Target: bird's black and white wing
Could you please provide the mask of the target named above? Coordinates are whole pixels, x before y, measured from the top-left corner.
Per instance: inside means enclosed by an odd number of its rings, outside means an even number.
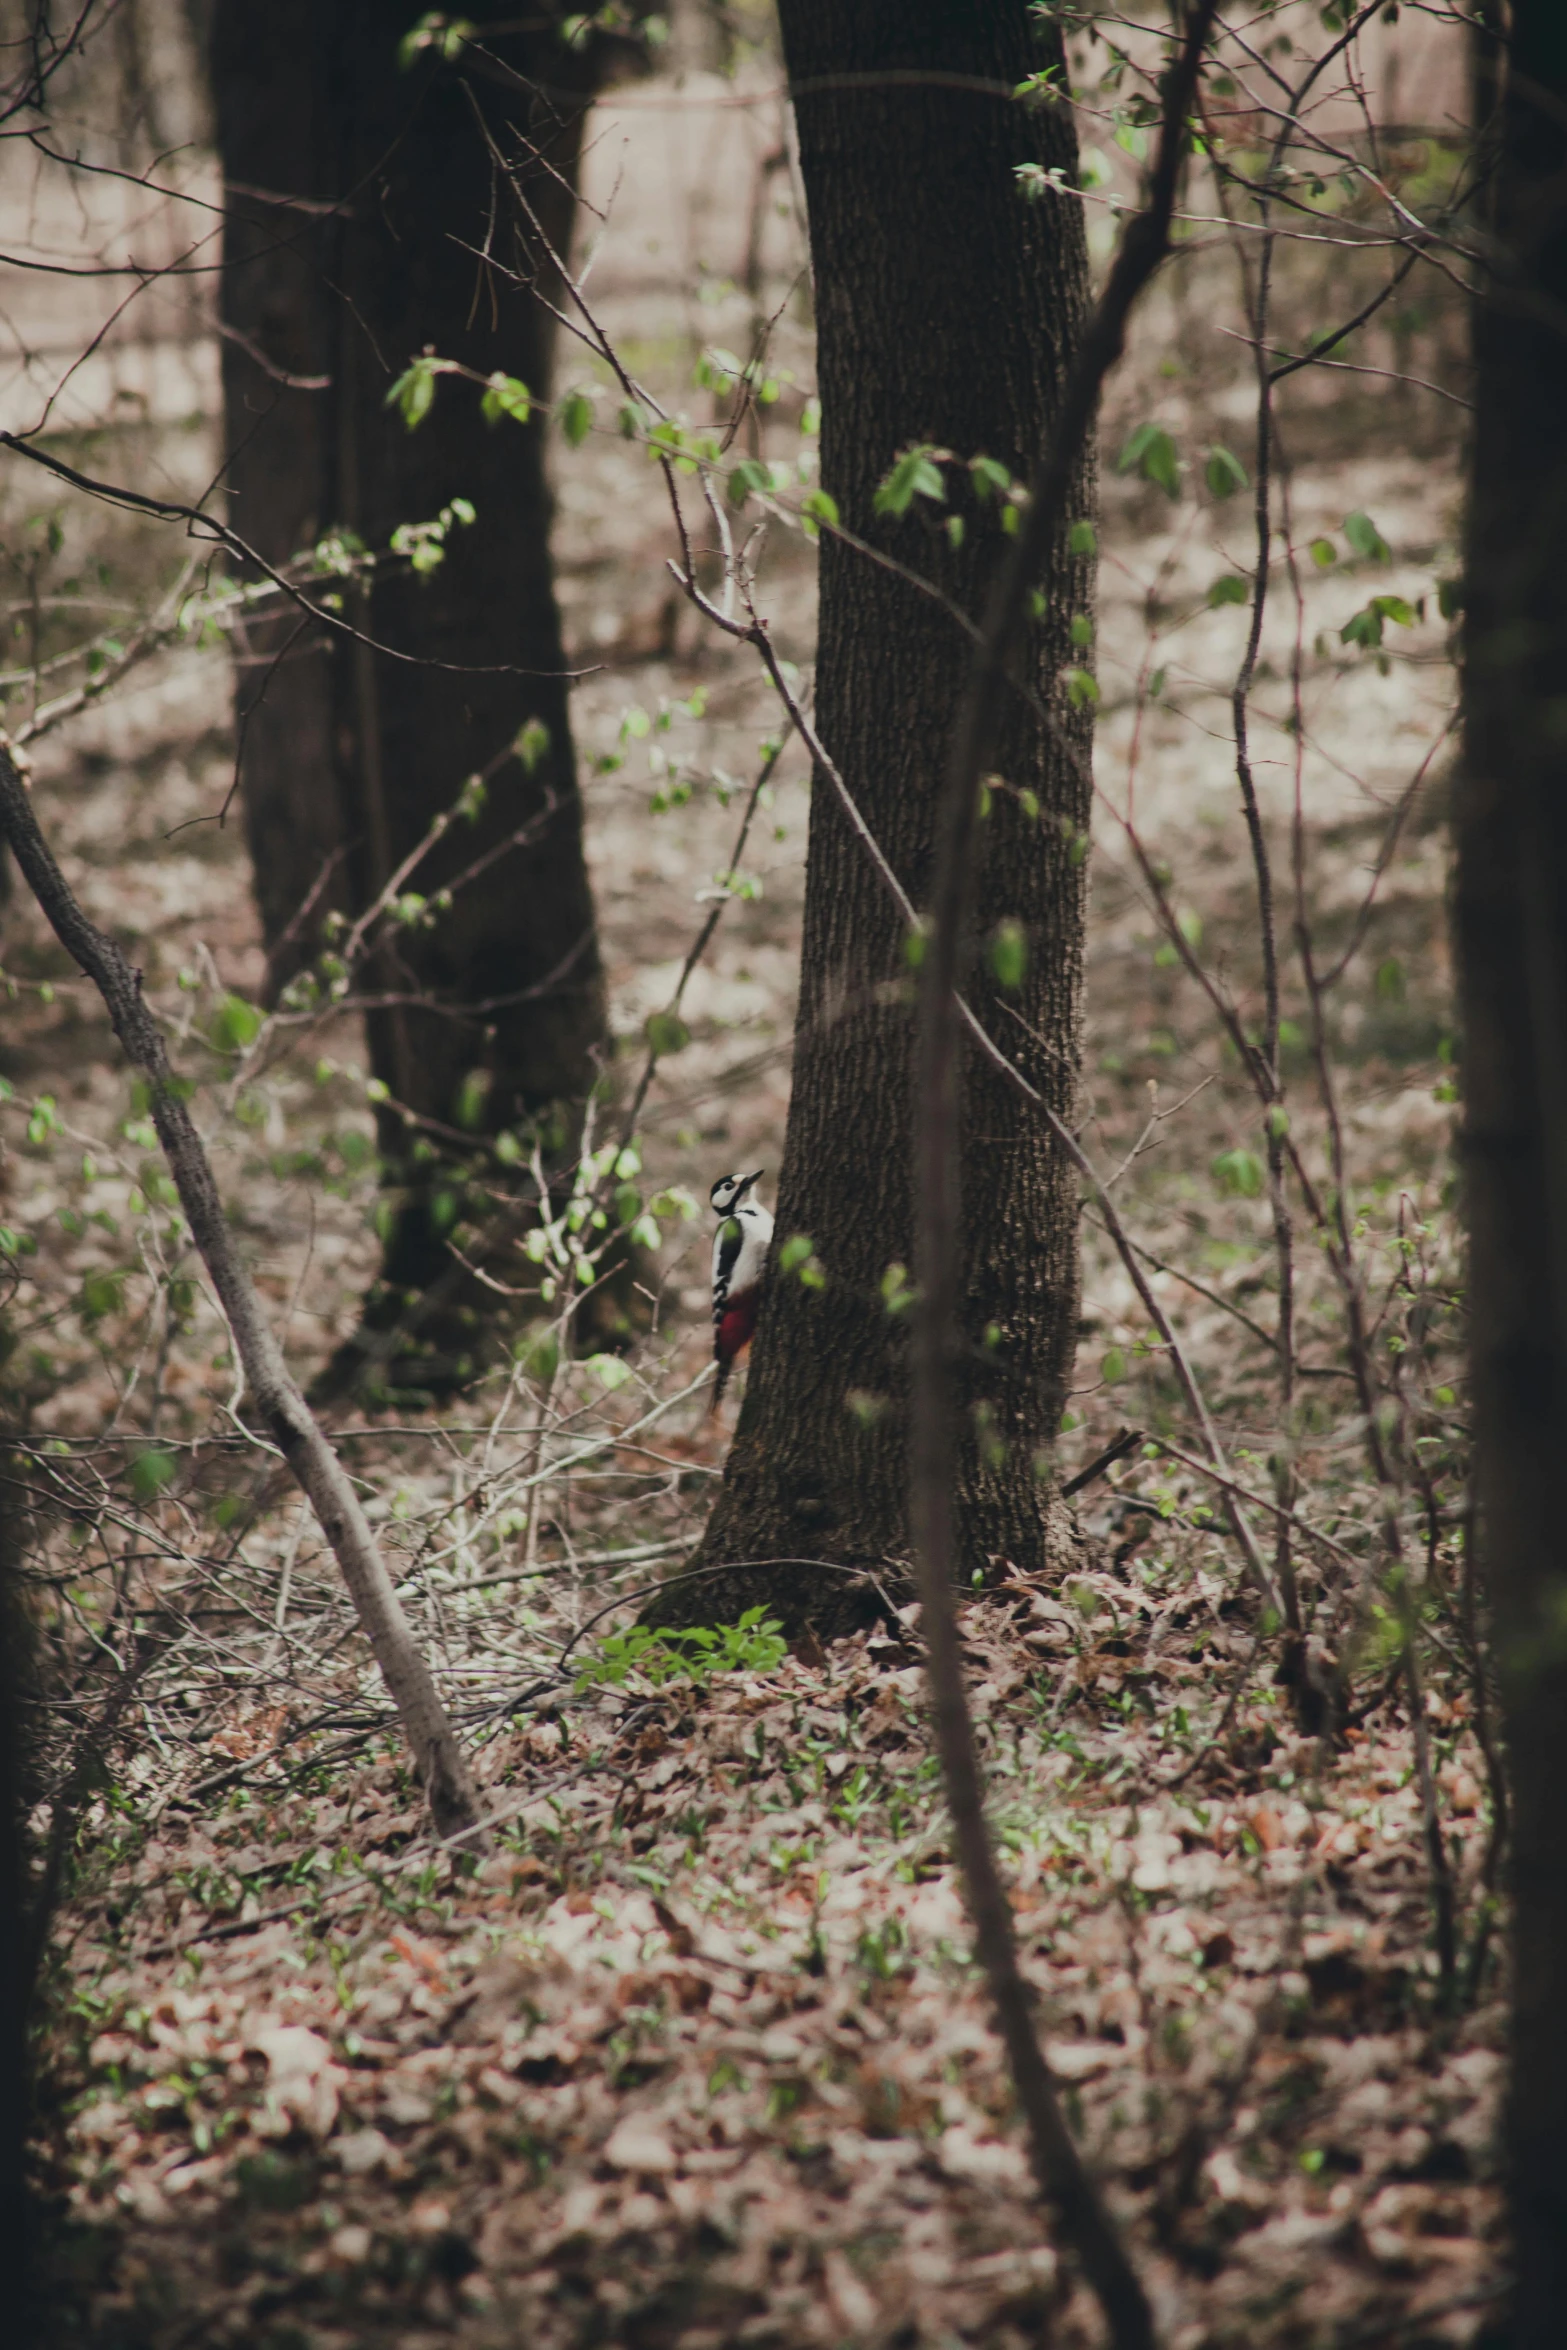
[[[715,1236],[712,1263],[712,1309],[715,1326],[721,1319],[731,1291],[745,1236],[741,1221],[736,1217],[728,1217],[721,1223]]]

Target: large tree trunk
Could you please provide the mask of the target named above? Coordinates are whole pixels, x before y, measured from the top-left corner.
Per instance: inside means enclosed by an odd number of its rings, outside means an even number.
[[[1037,164],[1076,177],[1076,134],[1065,106],[1027,109],[1009,94],[1027,74],[1063,61],[1058,34],[1035,26],[1024,0],[882,0],[851,10],[824,0],[780,0],[809,210],[819,337],[823,479],[846,529],[921,573],[974,619],[1002,543],[996,507],[975,502],[962,466],[982,454],[1026,479],[1044,439],[1086,313],[1089,285],[1081,206],[1068,195],[1025,199],[1017,168]],[[763,1598],[789,1622],[831,1630],[864,1613],[871,1586],[835,1568],[883,1569],[907,1556],[907,1326],[882,1301],[888,1267],[911,1262],[909,958],[899,919],[828,785],[818,777],[812,809],[794,1084],[778,1201],[778,1239],[808,1233],[826,1278],[819,1288],[773,1269],[724,1486],[696,1564],[728,1570],[672,1589],[660,1608],[722,1619]],[[1041,1566],[1054,1548],[1050,1458],[1070,1378],[1079,1291],[1076,1178],[1035,1117],[972,1058],[965,1073],[963,1188],[968,1405],[959,1492],[964,1575]],[[1031,628],[1022,670],[1051,708],[1048,723],[1014,693],[1004,715],[976,895],[981,943],[1006,919],[1021,925],[1029,953],[1022,987],[1003,995],[978,955],[971,984],[981,1012],[1062,1116],[1073,1116],[1078,1066],[1091,722],[1062,690],[1073,616],[1091,611],[1092,560],[1060,542],[1046,562],[1044,618]],[[950,612],[893,573],[824,534],[815,704],[822,737],[914,902],[929,901],[934,803],[970,645]],[[901,450],[919,441],[953,452],[946,505],[919,502],[902,521],[874,513],[874,491]],[[1088,512],[1092,467],[1085,464],[1072,510]]]
[[[370,994],[423,997],[370,1013],[370,1060],[396,1106],[382,1113],[382,1155],[402,1198],[384,1265],[390,1292],[423,1292],[449,1262],[442,1229],[460,1197],[398,1109],[443,1129],[539,1121],[568,1136],[607,1035],[603,984],[586,871],[550,552],[543,421],[481,423],[476,386],[447,380],[416,431],[385,403],[390,383],[422,349],[549,391],[554,325],[544,304],[475,257],[481,247],[509,269],[536,270],[541,260],[489,153],[485,132],[510,162],[529,141],[543,160],[519,163],[529,196],[557,252],[569,245],[578,150],[594,65],[551,32],[497,33],[486,48],[519,76],[422,54],[404,71],[397,46],[422,9],[367,0],[220,0],[212,38],[216,108],[228,191],[222,288],[228,479],[234,527],[273,563],[341,528],[382,553],[398,524],[429,522],[455,497],[471,500],[478,519],[449,533],[444,563],[427,579],[397,565],[345,599],[345,617],[382,643],[471,673],[398,661],[285,614],[252,635],[237,688],[244,804],[275,987],[315,953],[330,909],[362,909],[475,772],[490,771],[484,816],[455,825],[409,883],[427,898],[541,811],[542,829],[463,888],[433,929],[409,932],[365,974]],[[530,771],[507,749],[532,719],[549,737]],[[490,4],[469,17],[515,22],[516,10]]]
[[[1458,809],[1456,910],[1465,1040],[1465,1180],[1471,1247],[1470,1296],[1478,1500],[1513,1776],[1512,1929],[1514,2063],[1508,2135],[1516,2248],[1515,2350],[1544,2350],[1562,2340],[1567,2294],[1567,1873],[1560,1805],[1567,1774],[1567,1547],[1559,1486],[1567,1447],[1567,774],[1561,679],[1567,670],[1567,453],[1560,428],[1567,399],[1567,21],[1556,0],[1515,0],[1492,197],[1493,262],[1476,318],[1477,403],[1466,572],[1465,758]]]

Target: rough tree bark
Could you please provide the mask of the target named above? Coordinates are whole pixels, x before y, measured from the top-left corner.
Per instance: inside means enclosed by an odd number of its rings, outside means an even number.
[[[1561,2341],[1567,2282],[1567,1887],[1559,1804],[1567,1775],[1567,1545],[1559,1487],[1567,1446],[1567,802],[1563,765],[1567,625],[1567,450],[1560,425],[1567,396],[1567,18],[1555,0],[1514,0],[1490,206],[1490,265],[1475,318],[1476,402],[1466,568],[1465,753],[1458,799],[1455,907],[1464,1031],[1464,1172],[1471,1250],[1469,1296],[1479,1518],[1512,1766],[1513,2066],[1508,2135],[1516,2261],[1513,2350],[1542,2350]]]
[[[1047,437],[1088,306],[1088,274],[1081,208],[1052,194],[1027,202],[1015,174],[1025,164],[1076,174],[1076,135],[1066,107],[1024,107],[1010,93],[1026,75],[1063,62],[1060,38],[1017,0],[980,11],[955,0],[885,0],[851,11],[817,0],[781,0],[780,17],[808,200],[818,317],[823,479],[846,530],[924,575],[976,622],[1003,543],[996,508],[975,501],[962,463],[983,454],[1026,480]],[[778,1196],[778,1238],[808,1233],[827,1279],[819,1289],[773,1272],[723,1488],[695,1565],[721,1571],[673,1586],[656,1611],[726,1618],[763,1599],[789,1622],[832,1631],[865,1611],[869,1587],[839,1572],[907,1558],[908,1334],[881,1296],[888,1266],[911,1263],[909,961],[901,922],[832,792],[818,779],[812,811],[793,1095]],[[962,1574],[1045,1564],[1058,1541],[1048,1460],[1065,1403],[1078,1309],[1077,1177],[1039,1118],[970,1053],[964,1070],[964,1427],[958,1494]],[[1090,511],[1094,469],[1085,457],[1041,571],[1045,616],[1029,625],[1017,666],[1050,700],[1048,725],[1014,693],[1001,713],[976,891],[979,939],[1012,920],[1027,936],[1024,983],[1006,994],[980,958],[965,976],[977,1008],[1051,1105],[1071,1119],[1078,1074],[1090,722],[1060,684],[1075,659],[1069,624],[1092,609],[1092,554],[1070,552],[1070,523]],[[971,644],[952,614],[899,576],[824,533],[816,688],[819,731],[915,904],[929,903],[936,792]],[[902,520],[874,513],[874,491],[901,450],[921,441],[954,452],[945,504],[920,503]]]
[[[530,275],[538,261],[489,148],[515,163],[552,245],[569,247],[581,126],[603,55],[570,47],[543,19],[446,62],[429,48],[403,69],[398,42],[424,11],[370,0],[218,0],[211,51],[227,189],[222,287],[228,484],[234,525],[265,558],[280,562],[338,528],[382,552],[397,525],[431,521],[454,496],[471,500],[478,519],[449,533],[445,561],[430,578],[395,568],[347,600],[346,615],[382,643],[474,673],[395,662],[284,615],[251,635],[236,687],[244,804],[274,988],[315,951],[327,912],[362,910],[474,772],[491,771],[484,817],[452,828],[412,882],[427,897],[540,811],[555,811],[540,833],[493,863],[430,932],[410,933],[368,972],[369,992],[425,996],[369,1015],[371,1065],[397,1104],[444,1130],[538,1122],[560,1144],[595,1079],[607,1031],[603,983],[586,868],[551,561],[543,421],[481,423],[476,386],[448,381],[416,431],[385,404],[389,385],[419,351],[520,378],[538,398],[550,393],[554,325],[543,303],[476,256]],[[459,1196],[431,1158],[429,1135],[387,1108],[380,1123],[386,1172],[401,1204],[387,1248],[381,1318],[450,1267],[442,1234]],[[549,736],[530,771],[507,749],[531,719]],[[517,22],[516,9],[491,4],[467,12],[476,24]]]

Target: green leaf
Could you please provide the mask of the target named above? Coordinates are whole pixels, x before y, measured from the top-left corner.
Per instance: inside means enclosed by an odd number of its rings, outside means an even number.
[[[1354,552],[1365,559],[1386,562],[1391,559],[1390,549],[1370,517],[1364,511],[1356,510],[1345,517],[1343,524],[1344,534]]]
[[[1087,614],[1079,613],[1073,616],[1069,628],[1070,642],[1078,649],[1086,648],[1093,643],[1095,631],[1092,619]]]
[[[1215,579],[1208,590],[1206,602],[1211,609],[1229,605],[1245,605],[1249,601],[1250,589],[1246,580],[1238,574],[1227,574]]]
[[[1119,1347],[1111,1347],[1101,1359],[1100,1370],[1102,1380],[1107,1384],[1116,1384],[1126,1376],[1127,1360],[1124,1350]]]
[[[1322,535],[1311,540],[1309,550],[1313,563],[1320,569],[1328,568],[1337,561],[1337,550],[1332,540]]]
[[[1388,622],[1405,627],[1412,626],[1418,617],[1417,610],[1402,597],[1387,594],[1373,597],[1368,604],[1350,618],[1340,630],[1340,641],[1367,650],[1380,647],[1383,640],[1384,624]]]
[[[546,722],[534,715],[526,721],[515,739],[513,748],[527,775],[533,775],[547,755],[551,744],[551,732]]]
[[[1074,707],[1097,705],[1100,699],[1100,691],[1096,680],[1090,672],[1081,668],[1067,670],[1064,677],[1069,699]]]
[[[492,1073],[483,1069],[472,1069],[465,1074],[458,1087],[455,1103],[455,1123],[467,1132],[477,1132],[482,1127],[486,1107],[492,1087]]]
[[[224,1052],[241,1052],[248,1048],[259,1032],[263,1022],[263,1015],[258,1008],[237,995],[227,993],[216,1008],[209,1032],[209,1038],[215,1049]]]
[[[991,968],[998,983],[1003,989],[1014,992],[1021,987],[1026,973],[1028,954],[1027,934],[1020,922],[1010,918],[1000,923],[993,935],[990,947]]]
[[[910,1284],[907,1266],[895,1261],[886,1266],[880,1284],[880,1292],[885,1310],[890,1315],[895,1316],[910,1309],[915,1301],[915,1292]]]
[[[946,497],[945,482],[934,460],[939,453],[930,445],[920,443],[899,455],[874,494],[873,504],[876,514],[899,516],[906,514],[916,496],[943,503]]]
[[[808,1235],[799,1232],[789,1237],[781,1246],[778,1257],[778,1265],[781,1273],[787,1275],[805,1264],[814,1254],[814,1242]]]
[[[1216,501],[1222,501],[1249,487],[1249,476],[1239,459],[1223,445],[1216,444],[1210,448],[1205,467],[1205,481],[1210,494]]]
[[[55,1097],[46,1094],[39,1097],[32,1109],[27,1126],[27,1138],[33,1144],[40,1145],[61,1129]]]
[[[1012,488],[1012,478],[1007,466],[986,456],[977,456],[968,462],[977,500],[984,504],[992,492],[1000,499],[1006,496]]]
[[[401,70],[408,71],[425,51],[430,51],[444,62],[454,61],[467,43],[473,39],[475,29],[471,21],[461,18],[449,18],[432,11],[423,16],[414,27],[401,38],[397,50],[397,61]]]
[[[77,1310],[82,1320],[90,1326],[110,1315],[119,1312],[123,1304],[126,1268],[98,1268],[89,1272],[83,1279],[77,1301]]]
[[[1378,967],[1375,977],[1375,991],[1380,1000],[1391,1003],[1401,1003],[1405,1000],[1406,990],[1404,967],[1398,956],[1389,956]]]
[[[594,403],[588,392],[577,387],[565,395],[558,409],[561,428],[570,446],[577,447],[585,440],[592,427],[594,419]]]
[[[1014,166],[1013,174],[1020,193],[1027,202],[1037,202],[1052,190],[1061,191],[1064,187],[1064,175],[1061,166],[1047,168],[1031,160]]]
[[[732,353],[716,345],[707,347],[699,356],[693,372],[693,379],[698,386],[723,394],[729,392],[749,372],[745,363]]]
[[[801,519],[807,537],[815,539],[821,527],[836,528],[839,522],[839,511],[836,500],[826,491],[818,486],[806,495],[801,506]]]
[[[1080,520],[1072,525],[1068,540],[1069,551],[1074,557],[1093,556],[1097,551],[1097,534],[1092,521]]]
[[[164,1449],[153,1447],[143,1451],[134,1458],[130,1467],[130,1483],[137,1500],[145,1504],[151,1502],[173,1479],[177,1471],[177,1462],[174,1455]]]
[[[691,1042],[691,1032],[678,1014],[666,1011],[657,1011],[649,1016],[645,1026],[645,1033],[651,1050],[661,1057],[677,1054]]]
[[[1217,1187],[1223,1195],[1250,1198],[1261,1197],[1264,1185],[1264,1170],[1262,1160],[1252,1151],[1238,1147],[1216,1157],[1212,1163],[1212,1173]]]
[[[771,467],[759,460],[747,458],[736,463],[730,471],[726,487],[726,493],[729,504],[736,509],[742,508],[753,493],[770,491],[772,487]]]
[[[530,421],[533,405],[532,396],[528,386],[519,379],[498,371],[490,376],[481,399],[481,412],[486,422],[493,425],[503,417],[508,417],[524,426]]]
[[[451,371],[451,363],[439,360],[430,349],[412,361],[394,382],[385,397],[385,405],[398,409],[408,430],[413,431],[428,413],[433,402],[437,375]]]
[[[1179,497],[1180,485],[1179,459],[1174,441],[1165,429],[1151,422],[1145,422],[1132,433],[1117,459],[1116,470],[1123,475],[1135,470],[1173,499]]]

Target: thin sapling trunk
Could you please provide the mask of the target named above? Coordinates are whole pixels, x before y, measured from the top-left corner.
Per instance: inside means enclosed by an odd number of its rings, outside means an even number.
[[[1118,2350],[1140,2350],[1154,2341],[1152,2317],[1136,2271],[1067,2128],[1040,2044],[1017,1952],[1009,1905],[985,1818],[979,1757],[958,1652],[953,1585],[960,1568],[954,1500],[957,1467],[956,1404],[961,1295],[961,1057],[964,1022],[957,992],[962,975],[981,787],[996,735],[1010,655],[1022,632],[1029,594],[1063,525],[1081,451],[1095,420],[1102,383],[1120,356],[1131,307],[1167,252],[1184,130],[1217,0],[1199,0],[1166,87],[1163,130],[1146,210],[1129,226],[1103,297],[1088,326],[1035,477],[1026,518],[994,582],[982,638],[969,667],[938,806],[936,880],[921,966],[914,1149],[917,1301],[913,1359],[911,1505],[937,1739],[953,1831],[977,1943],[1028,2130],[1036,2176],[1055,2204],[1105,2312]]]
[[[10,748],[0,740],[0,833],[60,942],[99,990],[126,1056],[149,1088],[150,1112],[193,1237],[228,1322],[236,1356],[266,1429],[308,1500],[340,1568],[407,1737],[437,1830],[444,1836],[476,1829],[480,1802],[464,1754],[399,1602],[357,1494],[290,1374],[228,1225],[208,1156],[175,1081],[160,1030],[144,998],[140,976],[117,945],[88,919],[66,881],[36,822],[30,798]]]

